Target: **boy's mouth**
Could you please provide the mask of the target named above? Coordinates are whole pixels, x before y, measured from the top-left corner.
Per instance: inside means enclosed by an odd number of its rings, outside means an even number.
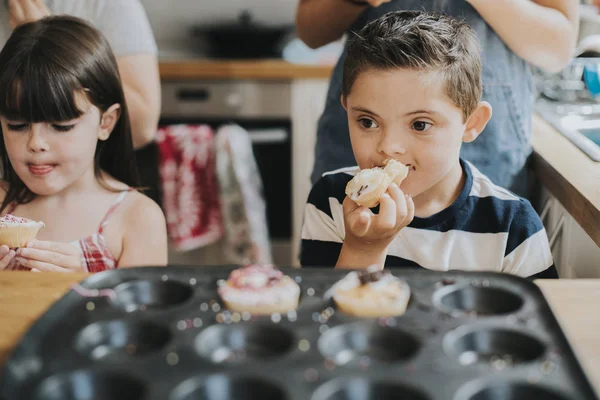
[[[408,164],[404,164],[407,168],[408,166],[409,171],[415,171],[416,169],[417,168],[413,165],[409,163]],[[373,167],[375,167],[384,168],[386,164],[387,160],[381,164],[377,165],[373,165]]]

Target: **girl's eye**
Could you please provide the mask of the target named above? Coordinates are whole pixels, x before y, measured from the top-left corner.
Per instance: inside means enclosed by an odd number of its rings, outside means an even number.
[[[18,132],[26,130],[28,128],[28,124],[15,124],[7,123],[7,126],[10,131],[16,131]]]
[[[362,118],[358,120],[358,121],[362,128],[367,129],[371,129],[376,128],[378,127],[376,123],[372,120],[368,118]]]
[[[433,124],[423,121],[416,121],[412,124],[412,128],[417,131],[422,132],[427,131],[432,125]]]
[[[52,126],[54,130],[58,131],[59,132],[66,132],[71,130],[75,127],[74,126],[73,124],[69,125],[61,125],[53,124]]]

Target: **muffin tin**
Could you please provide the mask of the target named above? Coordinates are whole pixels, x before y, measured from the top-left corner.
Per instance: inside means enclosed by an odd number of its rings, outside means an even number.
[[[122,269],[93,275],[81,285],[88,290],[71,290],[31,327],[7,362],[0,381],[0,400],[243,400],[254,399],[284,400],[508,400],[525,399],[548,400],[578,400],[597,399],[538,287],[526,280],[503,274],[457,272],[441,273],[418,270],[397,270],[392,273],[408,281],[412,296],[406,314],[395,318],[361,319],[342,314],[326,296],[327,290],[347,272],[330,269],[281,269],[301,285],[301,302],[297,311],[261,317],[224,310],[216,292],[219,280],[226,279],[233,267],[190,268],[188,267]]]

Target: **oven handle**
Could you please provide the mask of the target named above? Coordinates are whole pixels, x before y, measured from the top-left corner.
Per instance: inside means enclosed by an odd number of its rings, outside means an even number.
[[[289,138],[289,132],[285,129],[264,129],[262,130],[253,129],[248,131],[252,144],[270,144],[281,143],[286,142]]]

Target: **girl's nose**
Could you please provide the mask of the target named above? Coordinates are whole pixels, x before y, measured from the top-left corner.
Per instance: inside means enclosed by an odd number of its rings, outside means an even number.
[[[49,151],[49,147],[44,135],[43,128],[42,124],[33,123],[31,126],[29,134],[28,147],[29,151],[36,153],[41,152]]]

